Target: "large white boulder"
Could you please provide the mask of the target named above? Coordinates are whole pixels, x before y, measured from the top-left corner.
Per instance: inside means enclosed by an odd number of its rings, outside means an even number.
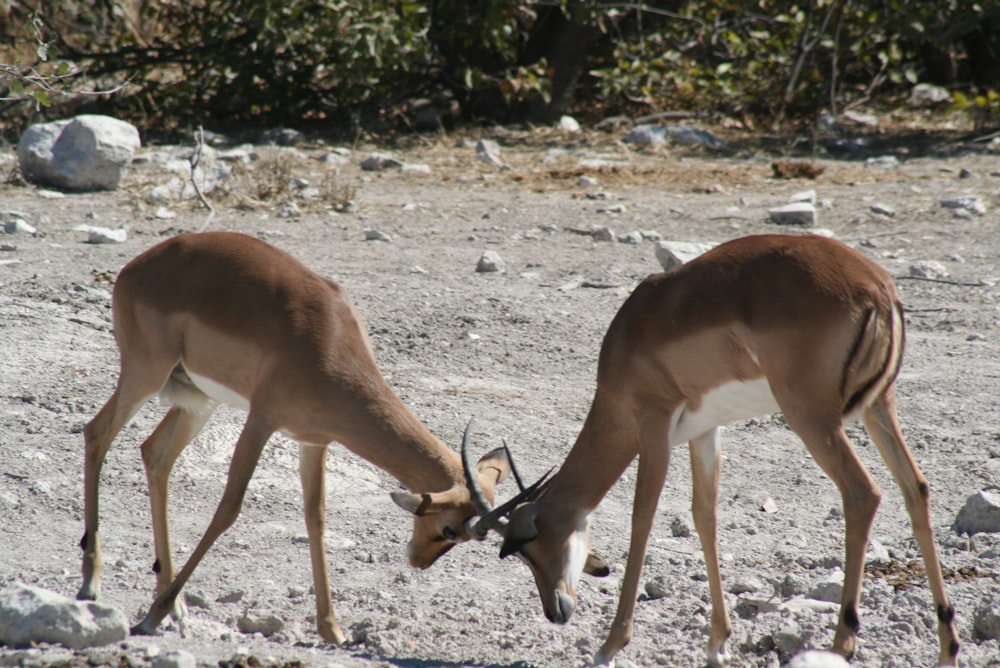
[[[111,117],[99,115],[82,115],[75,118],[31,126],[20,139],[17,151],[22,174],[30,182],[69,191],[113,190],[118,187],[127,167],[141,144],[138,130],[131,124]]]
[[[128,636],[129,629],[126,617],[120,610],[93,601],[77,601],[44,589],[14,582],[0,589],[0,645],[27,646],[37,643],[57,643],[73,649],[78,649],[109,644],[122,641]]]

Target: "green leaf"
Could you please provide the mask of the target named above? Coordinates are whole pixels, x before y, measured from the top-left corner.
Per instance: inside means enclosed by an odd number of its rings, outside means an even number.
[[[37,103],[42,107],[46,108],[50,107],[52,103],[47,91],[43,90],[39,90],[36,96]]]

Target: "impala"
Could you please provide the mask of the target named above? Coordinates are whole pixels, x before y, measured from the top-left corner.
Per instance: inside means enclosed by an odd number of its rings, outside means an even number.
[[[396,477],[410,491],[393,493],[394,502],[414,514],[413,534],[408,546],[409,562],[426,569],[455,544],[470,538],[465,524],[478,513],[466,486],[469,476],[492,502],[493,490],[511,470],[502,448],[482,457],[475,472],[437,438],[405,407],[378,370],[361,318],[343,288],[311,271],[288,254],[252,237],[231,233],[183,234],[154,246],[124,266],[115,284],[112,305],[115,337],[120,351],[121,370],[113,396],[85,427],[85,533],[81,542],[83,582],[77,598],[94,600],[99,592],[101,554],[98,530],[98,487],[102,464],[114,437],[146,401],[158,394],[173,405],[141,448],[151,502],[158,598],[132,633],[151,634],[167,614],[184,615],[179,592],[214,541],[234,522],[263,448],[272,434],[279,431],[300,443],[300,473],[316,598],[318,632],[325,641],[340,644],[346,640],[333,612],[325,548],[325,464],[329,442],[335,441]],[[220,402],[242,407],[249,413],[234,450],[222,499],[200,541],[179,573],[173,571],[168,526],[168,483],[173,463]]]
[[[843,425],[860,417],[901,489],[924,562],[938,620],[939,666],[955,666],[959,646],[929,517],[929,485],[906,446],[898,422],[894,387],[904,348],[904,317],[890,274],[858,252],[838,242],[817,236],[767,236],[746,237],[723,244],[680,268],[644,279],[620,309],[605,336],[599,359],[595,397],[583,428],[562,467],[532,500],[517,504],[506,521],[509,504],[488,514],[489,499],[473,488],[483,512],[470,528],[476,538],[496,527],[503,536],[501,558],[516,553],[531,569],[548,619],[565,624],[574,612],[579,576],[589,569],[590,514],[634,458],[638,456],[630,545],[617,612],[608,636],[593,659],[596,665],[609,665],[631,638],[640,573],[673,445],[689,442],[693,484],[692,513],[704,553],[712,606],[707,658],[712,666],[728,664],[727,641],[733,630],[723,596],[716,531],[721,454],[718,426],[732,421],[779,411],[841,493],[846,527],[845,582],[832,650],[848,658],[853,652],[859,625],[858,608],[867,544],[881,493],[849,442]]]

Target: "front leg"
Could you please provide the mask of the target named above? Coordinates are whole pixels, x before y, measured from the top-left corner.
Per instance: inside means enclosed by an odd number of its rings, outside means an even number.
[[[638,467],[633,509],[630,546],[617,612],[606,640],[594,657],[594,666],[614,666],[614,655],[629,643],[633,633],[634,617],[641,574],[660,494],[664,484],[669,462],[669,448],[665,440],[668,426],[658,421],[656,425],[643,430]]]
[[[318,633],[327,642],[342,646],[347,640],[334,614],[324,542],[325,526],[325,468],[327,452],[327,445],[314,445],[302,443],[300,447],[300,476],[303,490],[305,519],[308,536],[316,599],[316,616]]]
[[[717,514],[721,451],[718,428],[714,428],[708,432],[691,440],[689,446],[691,459],[693,488],[692,513],[703,551],[712,602],[711,627],[707,649],[707,661],[709,666],[715,667],[728,665],[730,658],[726,645],[732,633],[732,626],[724,597],[718,555],[717,526]]]

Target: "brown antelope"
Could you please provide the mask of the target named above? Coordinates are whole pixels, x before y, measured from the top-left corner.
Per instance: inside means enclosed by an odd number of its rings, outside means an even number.
[[[848,658],[853,652],[859,625],[858,608],[867,544],[881,492],[853,449],[843,425],[860,417],[901,489],[924,561],[938,621],[939,666],[955,666],[959,646],[929,517],[929,485],[908,450],[898,423],[894,385],[904,348],[904,319],[899,297],[889,274],[862,254],[838,242],[817,236],[753,236],[731,241],[670,272],[650,276],[639,285],[617,313],[603,341],[598,366],[596,394],[584,426],[562,467],[533,498],[516,506],[505,521],[511,503],[487,514],[489,501],[484,495],[476,501],[484,512],[470,527],[475,538],[496,527],[503,536],[501,557],[516,553],[533,573],[547,618],[565,624],[574,612],[579,574],[590,571],[589,534],[591,513],[634,458],[639,456],[630,545],[616,617],[593,663],[606,666],[631,639],[640,575],[659,497],[665,481],[671,446],[689,442],[693,484],[692,513],[704,553],[712,605],[707,657],[713,667],[728,663],[727,641],[733,630],[723,597],[716,532],[721,452],[718,427],[731,421],[780,411],[842,495],[846,528],[845,583],[832,650]]]
[[[465,483],[468,474],[491,501],[495,487],[510,471],[503,449],[484,456],[473,473],[456,452],[443,444],[405,407],[378,370],[361,318],[343,287],[312,272],[288,254],[252,237],[231,233],[184,234],[156,245],[127,264],[120,272],[112,296],[114,332],[120,352],[121,372],[113,395],[85,429],[85,533],[83,539],[83,583],[77,598],[94,600],[99,592],[101,554],[98,530],[98,478],[111,441],[144,403],[158,394],[173,405],[141,448],[151,502],[158,598],[132,633],[151,634],[168,613],[185,614],[177,595],[211,545],[234,522],[262,450],[271,435],[279,431],[300,443],[300,472],[315,588],[318,632],[325,641],[340,644],[346,640],[333,612],[324,542],[325,520],[325,463],[328,444],[334,440],[397,478],[410,492],[392,494],[396,503],[414,515],[413,534],[408,546],[409,562],[426,569],[455,544],[470,538],[465,525],[477,512]],[[219,402],[245,408],[249,414],[235,447],[222,499],[205,533],[180,572],[175,574],[171,558],[168,524],[168,481],[175,459],[201,429]]]

